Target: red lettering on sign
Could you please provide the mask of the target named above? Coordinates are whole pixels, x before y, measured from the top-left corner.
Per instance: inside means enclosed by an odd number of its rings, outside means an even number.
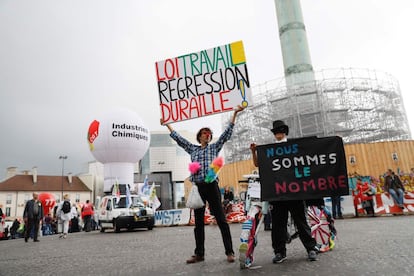
[[[188,99],[180,99],[167,103],[160,103],[161,110],[161,114],[163,121],[167,123],[172,122],[181,121],[204,116],[223,112],[232,110],[232,107],[227,104],[229,101],[228,97],[225,96],[231,91],[223,91],[219,93],[214,93],[202,95]]]
[[[325,178],[318,178],[318,189],[321,190],[325,190],[329,187],[326,184],[327,182]]]
[[[338,186],[341,188],[348,188],[348,184],[346,180],[347,179],[345,175],[341,175],[339,176],[338,177]]]
[[[332,176],[328,176],[327,178],[329,186],[329,187],[331,190],[335,190],[337,189],[337,185],[335,181],[335,178]]]
[[[281,184],[277,182],[275,184],[275,188],[276,194],[285,193],[286,193],[287,189],[286,186],[286,182],[284,182]]]
[[[303,188],[305,192],[309,189],[308,188],[312,190],[315,190],[315,184],[313,179],[312,178],[309,182],[305,181],[303,181]]]
[[[178,78],[180,78],[180,76],[178,64],[178,59],[176,58],[174,59],[168,59],[163,62],[156,63],[156,70],[157,80],[160,81],[173,79]],[[159,63],[162,66],[161,71],[160,73]]]
[[[323,177],[315,179],[311,179],[307,181],[296,182],[294,181],[287,183],[285,181],[281,182],[275,182],[275,194],[297,193],[304,192],[302,193],[310,192],[312,193],[316,191],[324,191],[328,190],[331,191],[335,191],[341,188],[348,188],[345,181],[346,177],[343,175],[336,177],[331,176]]]
[[[289,185],[289,187],[288,187],[290,192],[295,193],[300,192],[301,188],[300,190],[300,186],[299,184],[295,182],[291,182]]]

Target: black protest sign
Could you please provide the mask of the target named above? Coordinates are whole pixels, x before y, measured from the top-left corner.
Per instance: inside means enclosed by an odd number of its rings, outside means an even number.
[[[288,142],[263,145],[257,146],[257,150],[261,183],[261,199],[265,201],[276,201],[306,199],[314,199],[321,198],[325,196],[342,195],[348,195],[349,193],[345,154],[342,138],[335,136],[330,137],[319,138],[313,137],[309,138],[289,139]]]

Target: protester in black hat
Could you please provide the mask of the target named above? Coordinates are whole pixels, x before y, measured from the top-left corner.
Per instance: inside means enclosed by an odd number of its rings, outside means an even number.
[[[279,133],[283,133],[287,136],[289,133],[289,128],[284,122],[280,120],[277,120],[273,122],[273,128],[271,130],[274,134]]]
[[[290,212],[296,226],[301,240],[308,253],[308,260],[313,261],[317,261],[317,252],[316,241],[311,235],[311,230],[307,222],[305,212],[305,202],[302,200],[290,200],[288,201],[278,201],[270,202],[273,207],[271,211],[272,219],[272,230],[271,235],[272,241],[272,245],[274,252],[273,263],[280,263],[286,260],[286,244],[288,235],[287,230],[288,212]],[[275,143],[280,143],[287,142],[287,136],[289,132],[289,128],[282,120],[277,120],[273,122],[273,127],[271,130],[276,140]],[[256,148],[256,144],[252,143],[250,147],[252,154],[254,164],[257,168],[258,162]]]

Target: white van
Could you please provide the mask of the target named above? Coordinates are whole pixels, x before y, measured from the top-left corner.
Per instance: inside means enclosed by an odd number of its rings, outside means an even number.
[[[117,232],[124,228],[131,230],[137,228],[147,228],[148,230],[152,230],[154,226],[154,214],[153,210],[145,205],[142,199],[139,195],[131,195],[131,202],[130,207],[127,207],[127,198],[124,194],[118,198],[114,195],[106,195],[100,200],[99,207],[97,211],[98,220],[100,227],[102,233],[107,229],[113,229]]]

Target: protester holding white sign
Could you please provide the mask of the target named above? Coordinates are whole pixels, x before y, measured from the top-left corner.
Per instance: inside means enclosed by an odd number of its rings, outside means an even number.
[[[221,232],[222,237],[228,262],[234,262],[234,254],[231,235],[229,226],[225,218],[221,202],[221,195],[218,184],[218,179],[207,180],[210,166],[215,161],[225,142],[231,138],[234,125],[237,114],[246,107],[239,106],[235,109],[231,120],[227,127],[215,143],[210,143],[212,139],[212,131],[208,128],[203,128],[199,130],[196,137],[200,145],[193,144],[181,136],[168,124],[166,125],[170,131],[171,138],[177,142],[177,144],[190,154],[191,162],[199,162],[198,170],[191,172],[191,180],[198,188],[201,197],[204,203],[208,202],[210,208],[215,217]],[[192,256],[187,261],[188,264],[204,261],[205,246],[204,248],[205,236],[204,222],[205,206],[194,210],[195,218],[195,227],[194,231],[196,247]],[[161,124],[166,124],[161,117]]]

